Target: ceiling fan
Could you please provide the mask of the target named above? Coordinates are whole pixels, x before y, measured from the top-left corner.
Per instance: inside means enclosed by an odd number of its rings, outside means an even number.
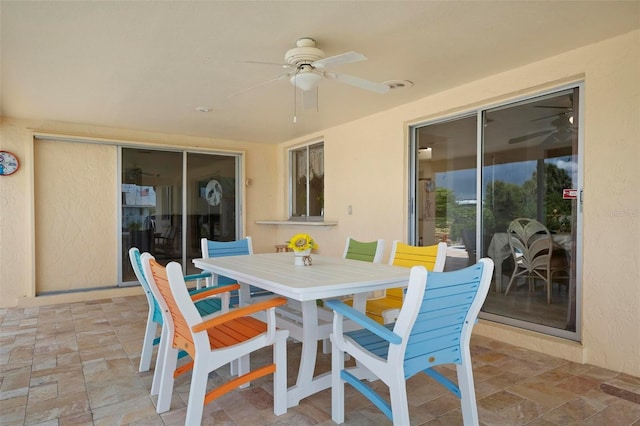
[[[548,136],[540,144],[547,144],[565,140],[575,131],[575,127],[573,124],[573,117],[571,108],[561,107],[553,107],[556,108],[563,108],[569,110],[564,112],[538,118],[530,121],[537,121],[553,117],[557,117],[550,123],[554,128],[537,131],[520,136],[512,138],[507,142],[510,144],[514,144],[521,143],[526,141],[544,136]]]
[[[388,92],[391,88],[386,84],[374,82],[354,76],[333,72],[328,69],[334,66],[362,61],[368,59],[362,54],[353,51],[325,58],[325,54],[321,49],[317,48],[315,40],[309,37],[304,37],[296,40],[296,47],[288,50],[284,56],[285,63],[275,63],[255,61],[244,61],[248,63],[275,65],[292,70],[277,77],[235,93],[231,97],[274,82],[288,80],[295,87],[301,90],[303,94],[303,107],[308,108],[317,107],[317,90],[319,81],[323,79],[332,80],[366,90],[382,94]]]

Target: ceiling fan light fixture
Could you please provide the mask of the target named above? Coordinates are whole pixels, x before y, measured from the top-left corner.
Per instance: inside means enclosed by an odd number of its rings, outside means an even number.
[[[322,76],[310,71],[302,71],[292,76],[290,80],[291,84],[295,86],[303,91],[307,91],[311,90],[316,87],[317,83],[322,79]]]

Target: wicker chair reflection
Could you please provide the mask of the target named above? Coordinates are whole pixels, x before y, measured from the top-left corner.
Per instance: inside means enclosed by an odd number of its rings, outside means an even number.
[[[569,276],[568,270],[570,265],[566,251],[555,247],[549,230],[541,223],[535,220],[526,218],[517,218],[511,222],[508,229],[509,243],[515,266],[510,280],[504,294],[507,295],[517,277],[528,277],[530,291],[534,291],[536,278],[544,281],[547,292],[547,303],[552,303],[552,291],[554,275],[558,273],[564,273],[562,278],[568,280]]]

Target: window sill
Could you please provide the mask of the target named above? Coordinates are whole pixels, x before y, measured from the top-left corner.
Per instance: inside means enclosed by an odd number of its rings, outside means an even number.
[[[278,220],[258,220],[254,223],[261,225],[271,225],[294,226],[334,226],[339,225],[337,221],[308,221]]]

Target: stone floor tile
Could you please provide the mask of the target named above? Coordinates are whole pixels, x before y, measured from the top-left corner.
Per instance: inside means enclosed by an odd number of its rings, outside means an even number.
[[[53,420],[63,416],[68,416],[85,414],[90,411],[89,401],[86,392],[72,392],[60,393],[58,397],[27,404],[25,423],[29,424]]]
[[[603,409],[607,408],[607,405],[594,400],[586,399],[588,398],[578,397],[566,403],[544,415],[543,416],[544,419],[558,425],[579,425],[587,419]]]
[[[159,415],[155,410],[156,396],[149,396],[155,360],[155,351],[150,372],[138,373],[138,368],[147,312],[146,299],[140,296],[30,308],[0,309],[0,425],[113,425],[118,424],[183,425],[190,388],[190,373],[176,379],[170,411]],[[568,425],[640,425],[640,403],[634,402],[640,395],[640,379],[597,367],[570,362],[487,338],[473,335],[471,351],[480,425],[526,424],[533,426]],[[331,390],[327,389],[305,399],[282,416],[273,415],[271,377],[264,377],[253,382],[249,388],[233,391],[205,406],[202,424],[241,425],[331,425]],[[408,397],[412,425],[461,425],[462,421],[459,401],[431,378],[420,374],[408,380]],[[390,421],[361,394],[348,385],[345,389],[345,425],[391,425]],[[300,343],[290,341],[288,345],[288,384],[295,385],[301,350]],[[211,389],[230,378],[230,369],[226,366],[210,374],[208,385]],[[330,371],[331,356],[319,352],[316,373]],[[266,349],[253,354],[251,362],[256,365],[271,361],[271,351]],[[455,381],[456,375],[454,366],[440,366],[437,371]],[[368,384],[387,399],[388,388],[379,380]]]

